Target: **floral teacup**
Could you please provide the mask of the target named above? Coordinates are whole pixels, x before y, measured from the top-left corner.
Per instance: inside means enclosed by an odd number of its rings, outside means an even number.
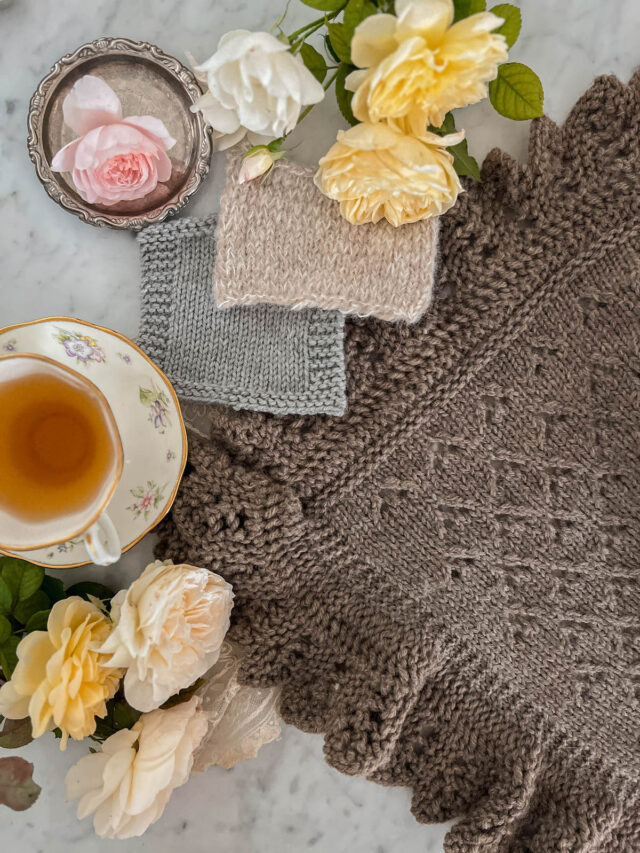
[[[177,397],[166,376],[137,346],[119,333],[71,318],[61,317],[38,320],[0,330],[0,356],[13,353],[33,353],[45,356],[89,379],[105,397],[115,419],[123,449],[122,474],[108,506],[108,511],[124,552],[131,548],[162,519],[173,503],[186,461],[187,446],[186,433]],[[32,562],[55,568],[69,568],[89,563],[82,537],[75,537],[51,546],[19,552],[19,556]]]

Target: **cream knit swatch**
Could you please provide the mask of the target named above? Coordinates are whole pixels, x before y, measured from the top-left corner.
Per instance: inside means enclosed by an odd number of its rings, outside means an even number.
[[[220,308],[265,302],[295,308],[311,306],[365,316],[372,315],[385,320],[416,322],[431,303],[437,249],[438,219],[433,219],[396,228],[385,221],[372,225],[353,226],[340,216],[338,204],[324,197],[313,183],[313,170],[284,162],[278,164],[266,179],[239,186],[237,177],[244,150],[241,146],[229,153],[226,186],[222,197],[218,231],[218,252],[215,271],[215,297]]]

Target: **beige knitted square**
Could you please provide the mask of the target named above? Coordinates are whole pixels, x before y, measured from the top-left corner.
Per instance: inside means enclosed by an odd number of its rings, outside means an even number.
[[[265,302],[295,308],[314,306],[365,316],[372,315],[385,320],[416,322],[431,303],[437,250],[438,220],[433,219],[396,228],[385,222],[356,226],[350,224],[340,215],[339,205],[323,196],[313,183],[313,170],[286,162],[278,163],[266,179],[238,185],[237,177],[244,150],[236,149],[228,154],[227,180],[222,198],[218,229],[218,250],[215,271],[215,299],[220,308]]]

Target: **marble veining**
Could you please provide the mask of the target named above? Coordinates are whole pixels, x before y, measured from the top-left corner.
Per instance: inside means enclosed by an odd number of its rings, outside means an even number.
[[[56,206],[40,186],[26,152],[26,113],[31,92],[54,61],[83,43],[105,35],[152,41],[183,60],[187,52],[204,59],[212,52],[220,35],[232,28],[268,29],[284,7],[280,0],[124,0],[58,0],[0,0],[0,245],[2,252],[0,326],[48,315],[72,314],[135,337],[139,313],[139,270],[134,235],[89,227]],[[286,728],[280,740],[262,750],[258,758],[227,772],[214,768],[176,792],[164,816],[141,840],[126,842],[122,850],[168,853],[178,846],[195,853],[216,849],[234,853],[269,850],[296,853],[305,849],[334,853],[391,853],[397,851],[441,853],[446,827],[420,827],[411,816],[408,791],[384,788],[339,774],[323,763],[321,738]],[[528,63],[540,74],[546,93],[546,113],[561,122],[573,103],[597,74],[615,73],[626,81],[640,60],[640,5],[634,0],[604,4],[599,0],[515,0],[523,12],[525,28],[510,58]],[[72,805],[65,804],[61,782],[67,768],[84,752],[86,745],[73,744],[61,755],[52,739],[43,739],[20,753],[36,763],[35,777],[44,790],[34,809],[19,815],[2,810],[3,850],[103,853],[115,847],[94,837],[90,822],[77,823]],[[496,145],[522,160],[526,155],[528,126],[501,119],[486,103],[468,109],[463,117],[472,152],[479,158]],[[330,145],[341,120],[330,99],[312,112],[296,136],[295,160],[312,164]],[[152,540],[147,538],[112,569],[94,569],[95,577],[122,586],[151,560]],[[214,157],[211,177],[185,214],[202,215],[216,210],[224,172],[223,157]],[[290,32],[315,13],[294,0],[286,26]],[[68,572],[65,580],[86,577],[87,569]]]

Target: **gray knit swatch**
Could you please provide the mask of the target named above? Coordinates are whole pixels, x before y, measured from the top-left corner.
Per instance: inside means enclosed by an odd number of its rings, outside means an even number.
[[[345,374],[343,344],[344,317],[338,312],[315,309],[294,310],[270,305],[245,306],[221,310],[215,304],[212,285],[215,256],[216,217],[204,219],[185,219],[146,228],[138,235],[142,264],[142,308],[138,344],[165,371],[180,397],[185,400],[224,404],[235,408],[283,414],[321,414],[342,415],[346,407]]]

